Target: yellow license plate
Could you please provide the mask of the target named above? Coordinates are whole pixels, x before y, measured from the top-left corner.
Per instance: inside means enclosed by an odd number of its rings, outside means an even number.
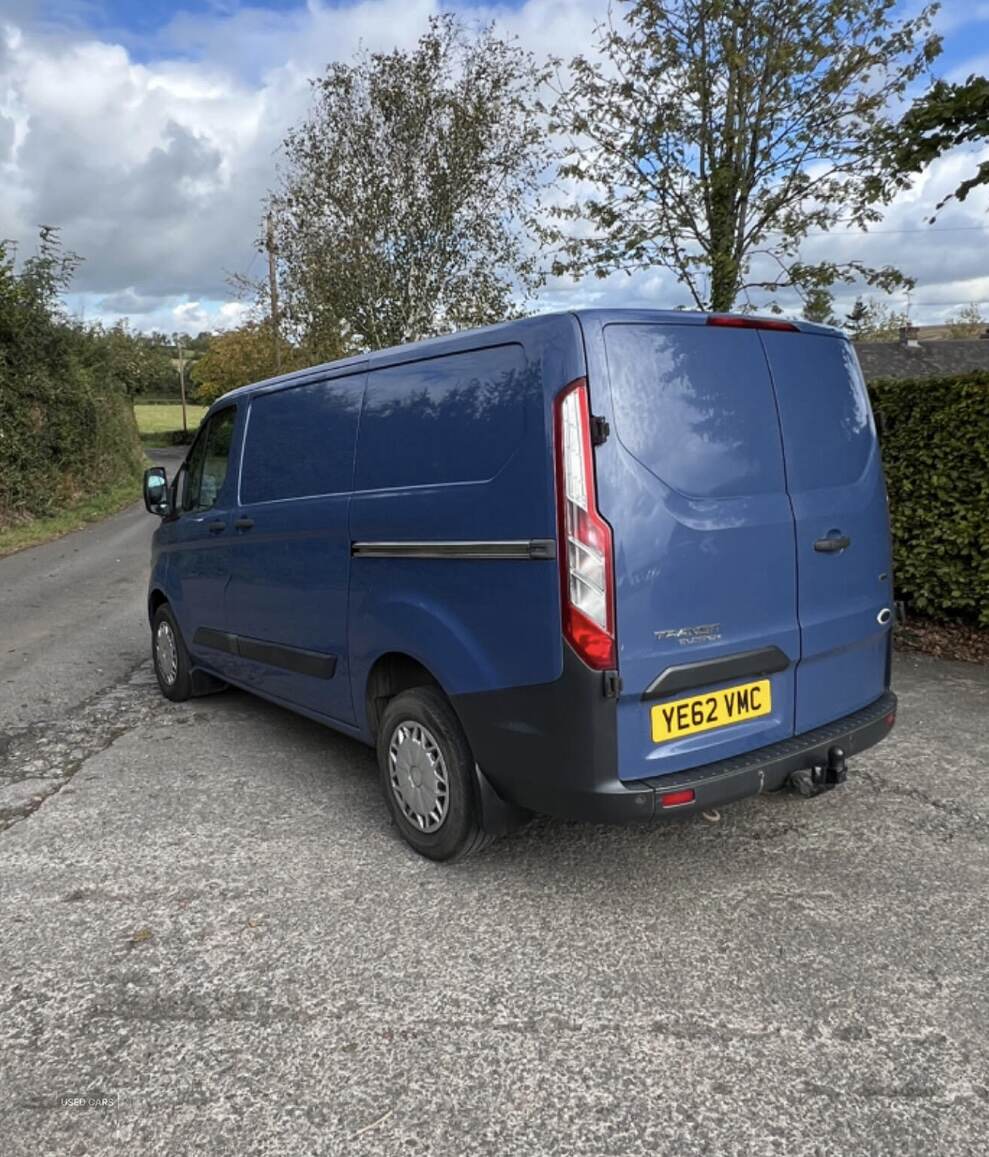
[[[771,713],[771,687],[768,678],[750,683],[653,706],[651,710],[652,742],[660,743],[710,729],[723,727]]]

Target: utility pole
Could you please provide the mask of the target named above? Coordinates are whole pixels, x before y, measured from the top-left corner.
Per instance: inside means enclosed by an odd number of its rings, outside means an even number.
[[[274,362],[276,374],[281,372],[278,299],[276,267],[276,247],[272,214],[269,209],[266,219],[266,247],[268,259],[268,266],[271,320],[274,349]]]
[[[182,413],[183,435],[187,440],[188,431],[185,380],[185,363],[183,346],[180,339],[178,345],[180,386]]]

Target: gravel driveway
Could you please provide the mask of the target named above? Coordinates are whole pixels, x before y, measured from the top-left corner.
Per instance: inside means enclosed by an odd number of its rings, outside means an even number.
[[[909,657],[896,663],[901,720],[889,741],[855,761],[847,786],[819,800],[767,796],[726,809],[716,824],[697,818],[632,830],[539,822],[459,866],[440,867],[414,857],[389,826],[366,748],[236,691],[177,707],[159,698],[146,664],[60,718],[15,734],[0,762],[29,768],[40,785],[0,834],[0,1063],[4,1157],[26,1154],[534,1154],[981,1154],[989,1134],[989,971],[987,967],[989,674],[984,668]],[[107,1098],[102,1108],[63,1104],[71,1095]]]

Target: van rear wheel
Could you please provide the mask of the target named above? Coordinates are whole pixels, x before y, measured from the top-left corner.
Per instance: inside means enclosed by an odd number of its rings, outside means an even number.
[[[474,761],[465,734],[449,702],[437,688],[426,686],[402,692],[389,702],[383,713],[378,733],[377,750],[382,787],[391,814],[404,839],[422,856],[439,861],[457,860],[487,845],[491,838],[481,828],[474,772]]]

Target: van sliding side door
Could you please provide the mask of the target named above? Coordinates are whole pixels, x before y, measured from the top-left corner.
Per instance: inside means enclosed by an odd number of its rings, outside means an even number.
[[[237,636],[239,680],[269,695],[343,723],[354,722],[347,644],[348,605],[351,558],[349,519],[356,433],[366,375],[351,371],[345,375],[306,382],[252,397],[243,450],[237,514],[233,524],[234,563],[226,600],[228,629]]]

